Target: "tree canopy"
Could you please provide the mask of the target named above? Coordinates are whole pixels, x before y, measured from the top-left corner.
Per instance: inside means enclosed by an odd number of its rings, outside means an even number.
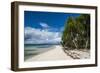
[[[73,49],[85,49],[83,48],[88,49],[90,49],[90,15],[88,14],[81,14],[80,16],[76,17],[72,17],[72,16],[68,18],[67,22],[65,22],[64,30],[63,33],[62,38],[62,42],[61,42],[64,48],[65,47],[67,50],[68,48]]]

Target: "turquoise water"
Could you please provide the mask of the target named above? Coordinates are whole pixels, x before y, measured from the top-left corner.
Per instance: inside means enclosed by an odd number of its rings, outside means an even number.
[[[25,50],[35,50],[47,48],[54,46],[54,45],[42,44],[26,44],[28,45],[24,45]]]
[[[24,47],[24,60],[25,60],[31,57],[39,54],[50,50],[54,48],[56,45],[48,44],[25,44]]]

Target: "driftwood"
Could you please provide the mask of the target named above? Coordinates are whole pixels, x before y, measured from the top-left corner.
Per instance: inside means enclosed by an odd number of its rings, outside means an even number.
[[[77,53],[66,50],[65,51],[67,54],[68,55],[74,59],[80,59],[80,55]]]

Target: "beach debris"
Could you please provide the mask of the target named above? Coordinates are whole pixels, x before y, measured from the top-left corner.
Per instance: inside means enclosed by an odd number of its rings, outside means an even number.
[[[74,59],[89,59],[90,58],[90,54],[89,50],[84,50],[86,51],[82,50],[78,50],[74,49],[75,50],[65,50],[65,53]]]

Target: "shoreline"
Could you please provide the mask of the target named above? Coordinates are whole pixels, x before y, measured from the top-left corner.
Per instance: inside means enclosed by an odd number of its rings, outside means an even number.
[[[55,48],[55,46],[52,46],[48,48],[41,48],[30,50],[24,50],[24,59],[25,61],[30,58],[38,55],[46,52],[51,50]],[[26,52],[28,53],[25,53]]]
[[[26,62],[37,61],[46,61],[59,60],[66,60],[79,59],[89,59],[90,57],[90,50],[83,49],[79,50],[76,49],[72,50],[64,50],[62,46],[61,45],[57,45],[53,46],[49,48],[44,48],[46,49],[48,49],[43,52],[39,54],[28,56],[30,57],[25,60]],[[42,50],[41,48],[40,52]]]
[[[26,62],[35,61],[44,61],[57,60],[68,60],[73,59],[71,57],[66,54],[60,45],[56,45],[55,47],[49,48],[51,49],[47,51],[39,54],[35,56],[33,56],[30,58],[26,60]]]

